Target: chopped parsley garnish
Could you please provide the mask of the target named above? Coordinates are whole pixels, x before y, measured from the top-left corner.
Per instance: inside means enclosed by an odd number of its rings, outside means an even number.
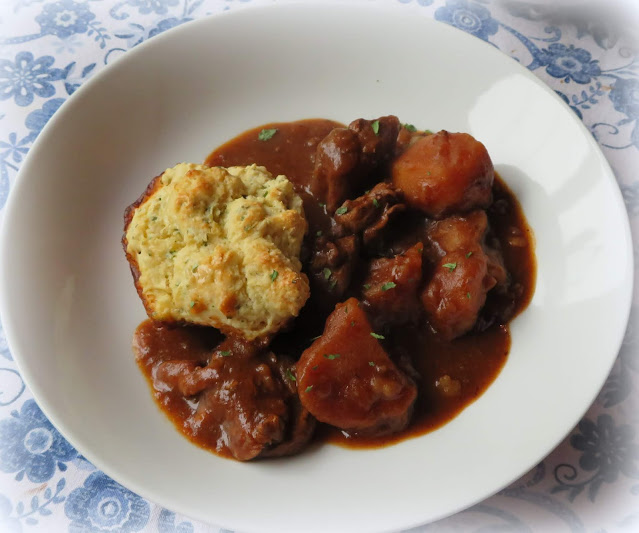
[[[417,129],[413,124],[404,123],[406,124],[402,124],[403,127],[410,132],[414,132],[418,130]]]
[[[319,237],[321,237],[323,233],[320,229],[319,231],[316,232],[316,236]]]
[[[372,361],[370,361],[368,362],[369,366],[374,367],[375,365],[376,364]]]
[[[277,278],[279,274],[278,275],[278,271],[274,270],[273,270],[270,276],[271,281],[274,282]]]
[[[318,365],[314,365],[312,368],[312,370],[316,370],[318,369]]]
[[[151,216],[151,221],[155,221],[157,220],[157,216],[153,216],[152,218]]]
[[[379,203],[377,199],[375,198],[373,198],[372,202],[375,207],[377,208],[379,207]]]
[[[371,285],[369,284],[365,284],[364,283],[363,288],[366,290],[370,289]]]
[[[457,263],[455,262],[451,263],[447,263],[443,264],[443,267],[448,269],[451,273],[457,267]]]
[[[320,338],[323,335],[319,335],[317,336],[316,336],[310,339],[311,343],[312,342]]]
[[[423,130],[423,131],[426,135],[430,135],[434,133],[430,130],[426,129],[427,130]]]
[[[267,197],[269,191],[265,191],[263,195],[264,198]]]
[[[378,334],[374,332],[371,332],[370,335],[374,338],[379,340],[383,340],[386,338],[382,335]]]
[[[471,295],[470,292],[467,292],[466,295],[467,299],[471,299]]]
[[[292,381],[296,381],[296,377],[295,376],[292,372],[290,368],[286,371],[287,378]]]
[[[323,275],[326,280],[327,280],[331,277],[332,273],[332,271],[328,268],[324,268],[323,271]]]
[[[322,202],[319,202],[318,205],[323,208],[327,205],[326,204]]]
[[[339,358],[340,356],[340,354],[324,354],[324,357],[329,360],[333,360]]]
[[[396,284],[393,282],[387,282],[383,284],[382,285],[381,287],[382,291],[386,291],[388,290],[396,287]]]
[[[345,206],[343,206],[339,208],[334,212],[338,215],[341,215],[345,214],[348,210],[349,209]]]
[[[337,280],[334,279],[330,281],[329,285],[329,289],[332,290],[334,289],[337,284]]]
[[[313,385],[309,385],[311,386],[306,387],[305,391],[306,393],[310,392],[313,388]]]
[[[195,302],[193,301],[191,301],[190,304],[190,308],[193,308],[195,306]]]
[[[262,129],[259,133],[257,138],[261,141],[265,141],[269,140],[276,134],[278,130],[274,128],[272,129]]]
[[[465,256],[467,258],[471,257],[473,254],[473,252],[472,251],[468,252]]]
[[[199,266],[198,264],[194,265],[192,268],[192,272],[196,272]]]
[[[231,355],[231,351],[227,350],[223,350],[225,351],[220,351],[220,355],[223,357],[227,357]]]
[[[379,120],[375,120],[371,125],[375,135],[378,135],[380,126]]]
[[[353,321],[351,321],[351,327],[354,327],[355,326],[355,322]]]

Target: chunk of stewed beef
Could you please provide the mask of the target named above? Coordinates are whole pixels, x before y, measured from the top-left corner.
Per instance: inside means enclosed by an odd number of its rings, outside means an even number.
[[[305,408],[319,420],[339,428],[353,435],[380,435],[393,433],[401,430],[409,423],[417,393],[415,383],[397,368],[380,343],[380,335],[373,331],[366,315],[357,299],[351,298],[339,304],[327,319],[323,334],[302,355],[297,365],[297,380],[300,399]]]
[[[402,125],[398,134],[394,151],[394,156],[395,158],[399,156],[420,139],[433,133],[429,131],[418,131],[412,126]]]
[[[360,234],[362,238],[362,242],[365,247],[370,248],[377,244],[383,243],[383,238],[393,220],[406,209],[401,192],[388,183],[382,182],[374,186],[371,190],[352,200],[346,200],[336,212],[334,217],[337,224],[334,231],[337,235]]]
[[[433,223],[428,230],[428,252],[435,262],[434,270],[422,293],[422,302],[428,320],[437,333],[446,339],[452,339],[460,336],[472,329],[486,300],[487,293],[497,285],[507,283],[507,275],[501,256],[497,250],[490,249],[484,242],[489,222],[484,211],[476,211],[464,216],[455,216]]]
[[[394,155],[396,143],[400,127],[399,119],[396,116],[390,115],[373,120],[369,120],[360,118],[355,120],[349,124],[349,129],[357,134],[361,148],[360,162],[361,172],[365,174],[383,169],[385,165],[389,162]]]
[[[310,439],[314,430],[315,420],[301,404],[297,395],[293,361],[285,357],[277,357],[271,352],[258,353],[245,349],[245,344],[228,338],[213,353],[208,364],[204,366],[193,361],[166,361],[160,364],[156,370],[154,382],[156,388],[169,387],[196,402],[198,406],[187,421],[194,434],[209,433],[216,437],[218,451],[228,450],[238,460],[248,460],[263,456],[289,455],[302,449]]]
[[[421,307],[418,290],[422,280],[422,260],[423,244],[419,242],[405,252],[394,257],[388,258],[381,258],[371,261],[363,287],[363,302],[376,325],[397,325],[418,321],[421,314]]]
[[[370,185],[382,179],[383,170],[393,156],[399,128],[399,120],[392,115],[374,120],[359,119],[351,123],[348,128],[335,128],[319,143],[316,150],[314,167],[311,183],[311,191],[318,200],[326,205],[327,210],[330,215],[346,200],[354,196]]]
[[[311,190],[316,199],[326,204],[329,213],[333,213],[345,199],[349,197],[360,184],[362,177],[359,166],[361,146],[357,134],[348,128],[335,128],[317,145],[314,167],[311,184]]]
[[[353,274],[358,265],[360,248],[359,237],[355,235],[348,235],[343,237],[332,240],[325,236],[320,237],[315,240],[310,262],[309,277],[311,284],[312,297],[315,302],[319,302],[323,306],[329,306],[329,311],[341,299],[350,285]]]

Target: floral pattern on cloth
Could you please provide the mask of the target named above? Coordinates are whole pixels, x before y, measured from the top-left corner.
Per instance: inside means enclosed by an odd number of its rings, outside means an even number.
[[[115,530],[127,533],[138,531],[142,529],[148,521],[150,512],[150,506],[148,502],[112,480],[103,473],[98,471],[89,475],[82,486],[73,490],[69,495],[65,503],[65,515],[72,520],[69,531],[81,531],[104,532]]]
[[[592,133],[615,171],[635,235],[639,235],[639,114],[639,44],[623,25],[616,25],[559,2],[538,3],[507,0],[361,0],[365,4],[391,5],[451,25],[505,52],[548,84]],[[273,0],[6,0],[0,3],[0,218],[19,169],[39,133],[54,114],[80,86],[128,50],[176,26],[207,15],[273,3]],[[639,531],[639,408],[639,335],[637,331],[639,284],[635,284],[632,317],[618,358],[596,401],[567,438],[547,457],[517,481],[485,501],[442,521],[419,527],[413,531],[557,531],[609,533]],[[19,374],[0,325],[0,531],[15,532],[137,532],[182,533],[205,532],[231,533],[180,515],[149,502],[112,480],[78,453],[45,418]],[[635,265],[639,266],[639,245],[635,236]]]

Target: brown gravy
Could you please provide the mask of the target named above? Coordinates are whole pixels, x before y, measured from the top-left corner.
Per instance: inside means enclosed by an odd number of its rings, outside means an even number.
[[[473,332],[450,342],[441,341],[426,328],[404,327],[392,339],[397,353],[409,355],[419,376],[419,395],[411,425],[401,433],[377,438],[347,437],[338,429],[320,424],[314,439],[355,447],[381,446],[426,433],[446,423],[482,394],[498,375],[507,358],[511,343],[508,323],[497,318],[504,309],[510,308],[509,316],[515,316],[527,306],[534,291],[536,270],[533,237],[517,200],[502,180],[497,176],[493,188],[494,203],[487,211],[494,236],[500,243],[505,265],[517,290],[506,298],[489,293],[484,314],[492,322],[482,332]],[[293,182],[304,203],[310,234],[329,229],[330,218],[325,211],[307,191],[317,144],[334,128],[343,125],[326,119],[310,119],[293,122],[268,124],[245,132],[216,149],[207,158],[205,163],[212,166],[248,165],[254,163],[265,166],[273,175],[284,174]],[[176,359],[193,360],[206,365],[211,352],[223,338],[216,330],[198,327],[166,328],[145,320],[138,328],[134,341],[138,348],[138,364],[148,380],[155,400],[180,431],[199,446],[223,455],[228,455],[220,445],[218,433],[194,432],[187,420],[197,407],[197,399],[187,399],[176,391],[155,387],[155,370],[161,362]],[[318,317],[303,311],[290,331],[280,333],[272,344],[273,352],[288,354],[295,359],[310,345],[311,339],[322,332],[324,316]],[[461,385],[458,394],[448,395],[441,393],[441,376],[449,376]],[[267,143],[258,139],[259,131],[268,128],[277,129],[277,133]],[[411,240],[411,228],[405,232]]]

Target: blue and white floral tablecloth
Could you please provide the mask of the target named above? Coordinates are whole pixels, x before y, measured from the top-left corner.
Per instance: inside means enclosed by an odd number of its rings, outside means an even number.
[[[417,16],[432,17],[486,40],[519,61],[552,87],[581,119],[600,144],[619,181],[634,232],[635,263],[639,265],[639,35],[636,12],[626,11],[614,0],[586,8],[583,2],[525,2],[480,0],[368,0],[368,4],[393,4],[399,9],[411,9]],[[55,111],[88,79],[136,45],[172,27],[203,16],[275,2],[263,0],[0,0],[0,218],[16,175],[35,138]],[[457,515],[414,531],[497,532],[639,532],[639,335],[636,312],[639,301],[637,282],[630,325],[617,361],[599,397],[567,439],[532,471],[493,497]],[[20,377],[0,327],[0,532],[187,532],[200,531],[224,531],[158,507],[117,484],[83,458],[45,418]]]

